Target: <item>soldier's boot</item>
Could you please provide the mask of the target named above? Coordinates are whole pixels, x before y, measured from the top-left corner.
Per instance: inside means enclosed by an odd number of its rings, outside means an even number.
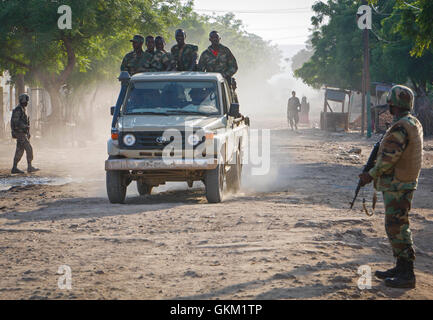
[[[17,166],[14,166],[11,171],[12,174],[23,174],[24,172],[17,168]]]
[[[18,166],[18,162],[15,160],[14,159],[13,168],[11,169],[11,173],[14,174],[23,174],[24,172],[18,169],[17,164]]]
[[[377,271],[375,272],[375,276],[380,279],[383,279],[395,277],[400,269],[401,269],[403,260],[401,258],[397,258],[396,266],[393,268],[389,269],[385,271]]]
[[[29,163],[28,166],[27,172],[30,173],[39,171],[41,169],[36,168],[31,165],[31,163]]]
[[[414,270],[413,261],[405,260],[403,260],[402,266],[400,270],[394,277],[388,278],[385,279],[385,285],[389,287],[398,288],[415,288],[416,284],[416,278],[414,272]]]

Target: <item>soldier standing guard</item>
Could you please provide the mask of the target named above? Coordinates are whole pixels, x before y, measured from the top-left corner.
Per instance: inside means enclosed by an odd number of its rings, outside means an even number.
[[[414,271],[415,252],[413,246],[412,234],[409,228],[409,214],[414,193],[418,184],[418,180],[422,164],[423,136],[423,128],[417,118],[410,114],[414,104],[414,94],[410,88],[400,85],[392,87],[386,100],[390,108],[390,112],[394,117],[394,123],[387,131],[381,143],[375,166],[368,172],[360,175],[362,187],[374,180],[375,190],[383,192],[385,208],[385,229],[392,248],[393,254],[396,259],[396,266],[386,271],[376,271],[375,276],[381,279],[385,279],[385,285],[398,288],[415,288],[416,282]]]
[[[24,173],[23,171],[19,170],[17,166],[23,155],[25,150],[26,152],[28,166],[27,171],[30,173],[38,171],[39,169],[33,167],[31,163],[33,159],[33,150],[29,140],[31,136],[30,133],[30,122],[29,118],[26,113],[26,108],[28,104],[29,98],[28,94],[21,94],[19,97],[19,105],[12,111],[11,125],[12,137],[17,140],[16,151],[14,158],[13,167],[11,171],[12,174],[20,173]]]
[[[209,40],[211,44],[201,55],[199,62],[198,69],[199,71],[208,72],[214,72],[221,73],[222,75],[227,81],[231,88],[231,79],[238,69],[237,61],[228,47],[223,46],[220,42],[221,38],[217,31],[212,31],[209,35]]]
[[[198,51],[198,47],[194,45],[185,43],[186,36],[186,32],[182,29],[178,29],[175,33],[175,38],[178,43],[171,48],[172,59],[176,62],[176,71],[196,71],[197,65]]]

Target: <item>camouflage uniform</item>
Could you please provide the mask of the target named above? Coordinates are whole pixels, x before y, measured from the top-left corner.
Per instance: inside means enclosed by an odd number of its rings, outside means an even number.
[[[154,54],[150,53],[146,51],[141,50],[137,52],[133,51],[126,54],[122,62],[120,69],[122,71],[127,71],[131,76],[137,73],[144,72],[151,72],[155,70],[152,66],[152,62]]]
[[[413,242],[408,217],[414,192],[417,187],[419,174],[421,169],[422,159],[423,129],[418,119],[410,114],[413,104],[413,93],[409,88],[402,86],[395,86],[391,90],[386,101],[391,105],[397,107],[401,110],[398,117],[394,117],[394,125],[386,133],[380,146],[377,160],[374,168],[369,171],[370,176],[374,179],[376,190],[383,192],[385,207],[385,225],[387,234],[393,250],[393,256],[411,262],[415,261],[415,253],[413,247]]]
[[[24,151],[26,151],[27,161],[29,163],[31,163],[33,159],[33,150],[29,140],[30,136],[29,130],[30,126],[30,122],[25,110],[20,104],[12,112],[11,122],[12,136],[13,138],[17,139],[16,150],[14,158],[14,167],[20,161],[23,155]]]
[[[407,131],[404,126],[400,124],[396,124],[389,129],[381,144],[382,150],[378,156],[375,166],[369,172],[375,181],[375,187],[377,191],[382,191],[385,205],[385,224],[386,232],[392,248],[394,256],[413,261],[415,258],[415,253],[413,247],[413,242],[410,228],[408,215],[411,208],[411,204],[414,192],[417,187],[418,181],[402,182],[395,179],[393,168],[407,147],[409,142],[409,136]],[[419,126],[419,121],[407,111],[393,121],[404,121],[413,126]]]
[[[172,55],[173,54],[160,50],[155,50],[151,64],[153,70],[158,72],[165,71],[170,71],[175,69],[174,65],[175,65]]]
[[[171,49],[171,55],[176,67],[176,71],[196,71],[197,65],[198,51],[198,47],[194,45],[189,44],[185,44],[181,50],[178,45],[174,45]]]
[[[287,113],[287,118],[288,122],[292,129],[293,129],[294,126],[297,130],[297,124],[299,121],[299,110],[301,106],[301,104],[298,97],[293,97],[293,96],[288,100]]]
[[[211,45],[201,55],[198,66],[198,71],[209,72],[214,72],[221,73],[223,77],[227,79],[230,85],[231,83],[231,79],[238,69],[237,62],[230,49],[220,44],[217,52],[216,53]]]

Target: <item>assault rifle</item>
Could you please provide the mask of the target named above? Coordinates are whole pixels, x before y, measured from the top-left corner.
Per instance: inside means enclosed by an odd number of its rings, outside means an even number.
[[[384,136],[382,136],[380,140],[375,144],[366,164],[363,169],[362,173],[365,173],[369,171],[374,167],[377,157],[380,145],[382,140]],[[361,188],[361,180],[360,178],[355,192],[355,195],[352,202],[351,203],[350,209],[352,209],[357,198],[359,192]],[[364,198],[364,202],[365,204],[365,200]]]

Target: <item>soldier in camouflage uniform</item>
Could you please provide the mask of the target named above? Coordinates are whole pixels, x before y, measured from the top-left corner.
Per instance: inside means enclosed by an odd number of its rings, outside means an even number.
[[[413,264],[415,259],[412,236],[409,226],[409,212],[411,208],[412,199],[417,186],[422,163],[423,137],[423,129],[418,119],[409,114],[413,107],[414,95],[410,88],[403,86],[394,86],[388,94],[387,102],[390,107],[390,111],[394,118],[394,122],[385,135],[380,146],[375,166],[368,172],[360,175],[362,186],[374,180],[376,190],[383,192],[385,208],[385,229],[393,251],[393,255],[397,260],[395,267],[386,271],[376,271],[375,275],[381,279],[385,279],[385,285],[398,288],[414,288],[416,283]]]
[[[177,29],[175,33],[175,37],[177,42],[177,44],[171,48],[172,58],[176,65],[176,71],[196,71],[197,66],[198,52],[198,47],[194,45],[185,43],[186,35],[185,31],[181,29]]]
[[[198,69],[199,71],[208,72],[214,72],[221,73],[223,77],[227,80],[231,87],[231,80],[234,74],[237,72],[238,68],[237,62],[230,49],[220,44],[221,38],[217,31],[212,31],[209,35],[209,39],[211,44],[201,55],[199,62]]]
[[[26,108],[28,104],[29,98],[28,94],[21,94],[19,97],[19,105],[12,111],[11,125],[12,137],[17,140],[16,151],[14,158],[13,167],[11,171],[12,174],[19,173],[24,173],[23,171],[19,170],[17,166],[23,155],[25,150],[26,152],[28,166],[27,170],[29,173],[38,171],[39,169],[33,167],[31,163],[33,159],[33,150],[29,140],[30,138],[30,122],[28,117],[26,113]]]
[[[142,66],[143,66],[140,70],[140,72],[153,72],[157,71],[152,64],[154,59],[155,53],[155,40],[153,36],[150,35],[146,37],[145,42],[146,46],[146,50],[144,53],[142,61]]]
[[[157,36],[155,39],[155,46],[156,48],[155,53],[153,57],[152,63],[152,67],[155,71],[159,72],[164,71],[171,71],[175,69],[175,64],[173,59],[171,53],[167,53],[164,48],[165,44],[165,40],[161,36]]]
[[[122,71],[127,71],[131,76],[137,73],[145,71],[146,67],[144,64],[144,52],[142,48],[144,42],[144,38],[139,35],[135,35],[131,41],[133,46],[133,51],[129,52],[123,59],[120,69]]]

